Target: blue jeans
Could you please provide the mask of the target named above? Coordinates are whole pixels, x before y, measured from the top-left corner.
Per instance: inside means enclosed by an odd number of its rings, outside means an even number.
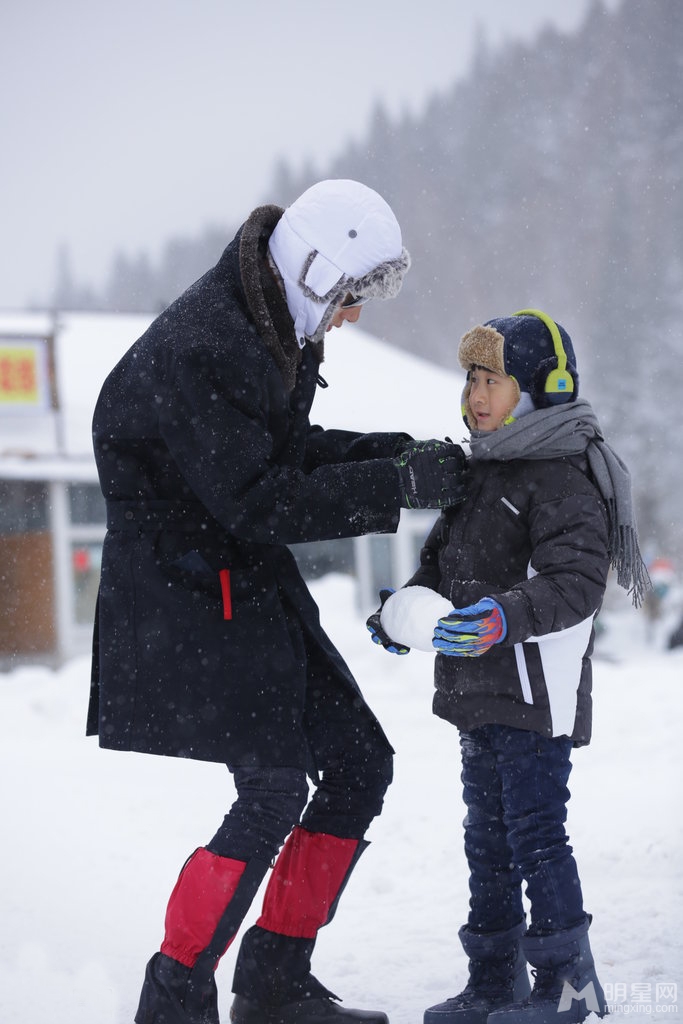
[[[465,850],[470,872],[470,911],[467,925],[475,931],[488,932],[510,929],[523,920],[522,883],[526,881],[526,893],[531,905],[530,934],[542,934],[570,928],[585,920],[579,875],[565,829],[572,741],[564,737],[548,738],[534,732],[498,725],[486,725],[461,734],[463,796],[468,811],[464,822]]]

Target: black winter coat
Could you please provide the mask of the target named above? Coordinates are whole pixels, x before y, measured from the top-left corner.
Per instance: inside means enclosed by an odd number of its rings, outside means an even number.
[[[408,435],[354,433],[311,426],[308,418],[318,379],[320,354],[311,345],[300,351],[283,295],[265,259],[267,240],[282,211],[273,206],[255,211],[215,266],[159,317],[116,365],[102,388],[93,419],[94,452],[108,513],[95,632],[88,734],[98,733],[101,746],[243,764],[264,760],[289,766],[302,763],[300,731],[294,728],[301,710],[307,671],[292,631],[296,631],[319,665],[327,663],[358,689],[346,666],[320,627],[317,608],[286,544],[396,530],[400,512],[399,481],[392,459]]]
[[[465,658],[436,655],[434,712],[465,731],[486,724],[500,724],[537,731],[545,735],[570,735],[577,745],[589,742],[591,733],[591,656],[593,641],[593,617],[602,602],[609,567],[607,514],[601,496],[589,476],[586,458],[579,456],[551,460],[496,462],[473,462],[468,498],[461,506],[440,515],[421,552],[421,566],[408,585],[423,585],[438,591],[456,608],[465,607],[488,595],[495,598],[504,609],[508,629],[506,639],[479,657]]]

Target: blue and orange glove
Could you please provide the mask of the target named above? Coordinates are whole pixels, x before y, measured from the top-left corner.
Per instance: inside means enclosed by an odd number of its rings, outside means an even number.
[[[394,589],[380,589],[380,607],[366,620],[366,626],[370,633],[372,641],[376,644],[382,646],[387,652],[400,655],[404,655],[410,652],[410,648],[402,645],[392,640],[383,628],[381,624],[381,613],[385,603],[389,596],[395,592]]]
[[[493,599],[486,597],[474,604],[460,609],[454,609],[450,614],[439,619],[434,631],[433,647],[440,654],[459,657],[477,657],[483,654],[491,647],[504,639],[507,632],[507,624],[502,607]]]

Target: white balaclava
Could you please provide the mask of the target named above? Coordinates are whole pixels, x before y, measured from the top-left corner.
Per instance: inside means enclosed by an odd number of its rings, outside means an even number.
[[[288,309],[293,319],[296,338],[302,348],[306,341],[320,342],[324,336],[326,327],[348,292],[359,298],[391,298],[397,294],[410,263],[409,253],[403,248],[400,227],[392,210],[383,198],[371,188],[352,180],[339,179],[321,181],[310,188],[285,210],[269,239],[269,250],[284,282]]]

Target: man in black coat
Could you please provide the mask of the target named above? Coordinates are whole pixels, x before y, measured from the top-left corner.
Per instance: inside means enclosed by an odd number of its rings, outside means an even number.
[[[363,835],[380,808],[392,773],[392,749],[340,655],[321,628],[316,608],[287,544],[396,531],[401,508],[444,507],[460,498],[463,458],[459,447],[438,442],[414,442],[407,434],[362,434],[311,426],[309,419],[327,330],[358,319],[363,301],[395,296],[410,263],[395,216],[380,195],[355,181],[320,181],[285,210],[269,205],[253,211],[217,264],[158,317],[115,367],[102,388],[93,421],[95,455],[108,515],[96,624],[88,731],[105,747],[227,763],[238,797],[213,838],[189,858],[168,903],[162,948],[148,963],[136,1021],[140,1024],[218,1024],[214,970],[238,928],[271,862],[275,860],[260,919],[243,937],[234,978],[233,1024],[349,1020],[378,1024],[387,1020],[383,1013],[342,1009],[311,973],[310,960],[318,928],[330,920],[349,873],[365,845]]]

